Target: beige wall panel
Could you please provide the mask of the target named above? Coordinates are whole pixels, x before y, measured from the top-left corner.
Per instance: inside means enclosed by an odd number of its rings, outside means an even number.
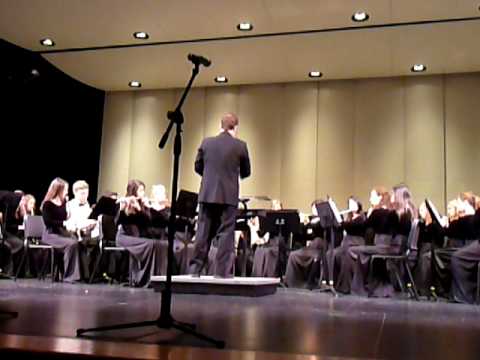
[[[242,86],[239,91],[238,100],[238,112],[240,120],[240,137],[247,142],[249,150],[252,168],[252,176],[241,183],[241,195],[265,195],[274,198],[280,198],[281,143],[280,139],[283,109],[283,85],[262,85],[260,86]]]
[[[280,183],[281,199],[285,208],[296,208],[306,211],[310,210],[310,204],[315,197],[315,163],[317,104],[317,82],[284,85],[284,97],[282,105],[283,121],[281,128],[281,168]]]
[[[480,194],[480,113],[479,109],[480,79],[480,74],[469,74],[465,75],[452,75],[446,76],[445,82],[446,120],[446,146],[447,154],[446,158],[447,186],[447,201],[453,198],[460,192],[470,190]]]
[[[205,109],[204,136],[214,136],[218,134],[220,130],[220,122],[223,115],[228,112],[233,112],[238,114],[238,95],[239,87],[215,87],[213,88],[206,88],[205,101]],[[242,124],[242,119],[240,119],[240,124]],[[241,135],[241,127],[240,129],[240,137]]]
[[[147,194],[150,194],[151,186],[158,183],[164,184],[169,191],[170,187],[172,156],[172,141],[170,141],[164,150],[159,150],[158,145],[159,141],[167,125],[166,116],[167,111],[172,109],[173,106],[174,94],[172,90],[158,90],[154,91],[147,91],[135,92],[135,100],[133,110],[132,136],[130,166],[130,178],[136,178],[145,182],[147,189]]]
[[[394,79],[369,79],[356,82],[355,95],[355,124],[354,147],[354,184],[353,191],[366,204],[372,187],[380,185],[391,187],[397,183],[405,181],[405,151],[404,146],[405,142],[404,121],[404,90],[402,77]]]
[[[405,78],[405,107],[406,137],[405,150],[406,168],[405,179],[411,190],[414,197],[414,201],[418,204],[427,197],[433,201],[439,209],[444,209],[445,202],[444,195],[445,186],[444,157],[443,87],[443,81],[441,76],[422,76]]]
[[[318,129],[316,153],[317,157],[317,171],[316,192],[317,198],[325,198],[327,194],[333,197],[340,208],[345,208],[348,197],[353,194],[353,176],[354,162],[353,149],[354,144],[355,86],[354,81],[319,82],[318,99]]]
[[[182,154],[180,166],[180,185],[179,189],[185,189],[191,191],[198,192],[201,178],[194,171],[194,163],[198,148],[204,136],[205,112],[205,104],[206,88],[197,88],[191,90],[183,106],[183,111],[185,122],[183,127],[182,148]],[[175,105],[178,101],[184,90],[179,90],[176,93]]]
[[[470,190],[480,193],[480,150],[478,146],[480,130],[477,107],[480,82],[480,74],[457,75],[338,81],[232,87],[198,88],[192,91],[183,108],[185,116],[180,188],[197,191],[201,179],[192,170],[197,149],[203,137],[218,134],[221,116],[228,111],[238,113],[240,120],[240,137],[248,142],[252,163],[253,176],[242,184],[241,191],[242,195],[265,195],[281,199],[286,207],[297,207],[306,211],[312,199],[331,194],[342,208],[348,194],[356,194],[366,203],[370,189],[376,185],[391,186],[404,180],[411,188],[417,202],[428,196],[443,209],[445,187],[447,191],[447,201],[461,191]],[[172,157],[172,138],[166,151],[158,150],[158,142],[167,125],[166,112],[174,108],[182,90],[167,90],[120,92],[106,93],[99,179],[99,193],[108,190],[124,193],[128,179],[136,177],[145,181],[148,187],[160,181],[170,189]],[[447,134],[445,138],[447,155],[444,160],[444,118]]]
[[[99,195],[106,191],[115,191],[122,195],[125,191],[125,186],[128,180],[129,176],[130,150],[133,103],[133,92],[111,92],[106,94],[105,99],[101,146],[98,192]]]

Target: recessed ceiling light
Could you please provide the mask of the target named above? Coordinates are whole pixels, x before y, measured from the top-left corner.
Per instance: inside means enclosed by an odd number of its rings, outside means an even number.
[[[148,39],[149,37],[148,33],[144,32],[136,32],[132,35],[137,39],[140,39],[145,40],[143,39]]]
[[[41,39],[40,42],[43,46],[51,47],[55,45],[55,43],[52,39],[48,38],[43,38],[45,39]]]
[[[247,22],[242,22],[237,25],[237,29],[240,31],[251,31],[253,29],[253,25],[251,23]]]
[[[426,66],[422,64],[416,64],[412,66],[411,69],[412,72],[422,72],[426,71]]]
[[[139,88],[141,87],[141,83],[138,81],[130,81],[129,83],[129,87],[135,88]]]
[[[319,71],[310,71],[308,75],[311,78],[318,78],[322,77],[323,74]]]
[[[214,78],[215,82],[220,83],[226,83],[228,82],[228,78],[225,76],[218,76]]]
[[[355,22],[363,22],[368,20],[369,19],[369,15],[366,12],[362,11],[356,11],[352,16],[352,20]]]

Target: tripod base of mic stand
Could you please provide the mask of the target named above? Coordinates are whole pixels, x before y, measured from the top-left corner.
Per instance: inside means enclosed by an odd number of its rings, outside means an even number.
[[[18,312],[12,312],[4,311],[0,311],[0,317],[3,317],[16,318],[18,317]]]
[[[329,292],[333,294],[335,296],[333,297],[338,297],[338,294],[334,286],[333,282],[331,282],[327,283],[326,281],[322,281],[320,287],[321,288],[314,289],[311,291],[320,292]]]
[[[88,332],[99,332],[113,330],[117,330],[135,328],[151,326],[155,326],[161,329],[175,329],[183,332],[198,338],[202,340],[212,344],[216,347],[222,349],[225,347],[225,342],[211,338],[195,331],[197,325],[177,321],[171,317],[164,319],[160,317],[156,320],[146,321],[140,322],[119,324],[108,326],[99,327],[93,328],[81,329],[77,329],[76,336],[79,337]]]
[[[436,288],[433,286],[431,286],[427,295],[427,300],[431,301],[438,301],[438,297],[436,293]]]

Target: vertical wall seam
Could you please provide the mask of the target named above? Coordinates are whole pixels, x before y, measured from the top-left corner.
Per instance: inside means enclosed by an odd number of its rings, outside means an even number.
[[[315,181],[315,194],[314,196],[316,199],[320,197],[319,194],[319,188],[318,184],[320,179],[319,178],[319,159],[318,161],[319,155],[319,142],[320,120],[320,82],[317,82],[315,87],[316,91],[316,107],[315,105],[316,112],[315,116],[316,120],[315,125],[315,166],[314,164],[315,169],[315,173],[314,177]]]
[[[443,144],[444,166],[444,210],[446,213],[447,203],[447,139],[446,108],[446,75],[442,75],[442,101],[443,123]]]
[[[403,182],[409,185],[407,181],[407,153],[408,145],[407,141],[408,135],[408,126],[407,115],[406,94],[407,78],[403,76],[402,81],[402,91],[403,113],[403,132],[404,130],[403,139],[404,152],[403,165],[404,169],[403,176],[404,177]]]
[[[286,204],[285,199],[283,195],[283,180],[282,182],[283,174],[283,167],[285,150],[282,145],[284,142],[284,133],[285,135],[284,129],[287,120],[284,111],[282,111],[280,121],[280,153],[279,176],[279,198],[282,204]],[[282,103],[285,103],[286,85],[281,83],[280,87],[281,91]]]
[[[205,137],[206,131],[207,112],[207,93],[208,89],[209,88],[205,87],[203,89],[203,104],[204,108],[202,122],[202,139]]]
[[[356,183],[355,185],[356,163],[356,153],[355,149],[356,145],[355,141],[356,137],[357,129],[357,101],[358,103],[357,95],[358,91],[357,86],[358,88],[358,81],[354,79],[351,88],[352,92],[353,108],[353,112],[352,117],[353,121],[352,138],[352,170],[351,183],[352,193],[361,198],[361,195],[357,194]]]
[[[132,178],[133,178],[132,169],[132,154],[133,148],[132,148],[134,136],[135,109],[136,105],[136,92],[132,91],[131,92],[132,96],[132,100],[130,108],[130,143],[129,150],[128,154],[129,154],[128,164],[127,181]]]

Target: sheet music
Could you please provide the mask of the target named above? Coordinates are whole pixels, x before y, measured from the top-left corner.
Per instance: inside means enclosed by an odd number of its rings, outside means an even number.
[[[427,209],[429,208],[433,214],[434,217],[436,222],[442,226],[444,226],[446,225],[444,221],[442,216],[441,216],[436,208],[432,202],[428,199],[425,200],[428,206],[427,205]]]
[[[340,213],[335,203],[332,198],[328,198],[328,202],[334,214],[336,220],[338,224],[341,224],[342,222],[342,218]]]

